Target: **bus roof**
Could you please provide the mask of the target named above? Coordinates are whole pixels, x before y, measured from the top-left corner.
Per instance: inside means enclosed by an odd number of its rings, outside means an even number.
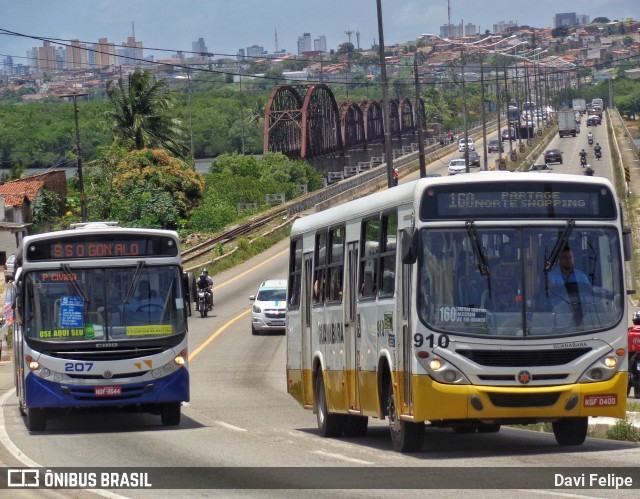
[[[344,222],[353,218],[362,217],[399,206],[403,204],[413,203],[415,198],[429,185],[439,185],[467,183],[495,182],[532,181],[539,183],[541,179],[539,173],[500,171],[480,171],[461,175],[423,178],[409,182],[403,183],[395,187],[353,200],[301,218],[294,222],[291,232],[291,237],[304,233]],[[579,182],[594,184],[605,185],[615,194],[614,186],[604,177],[594,177],[555,173],[544,181],[575,184]]]

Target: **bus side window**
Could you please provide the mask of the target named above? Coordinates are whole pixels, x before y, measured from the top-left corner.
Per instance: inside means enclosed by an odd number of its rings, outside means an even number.
[[[360,297],[365,298],[370,298],[375,297],[377,293],[379,252],[380,220],[377,218],[363,222],[362,229],[362,242],[360,270],[360,277],[361,281],[360,288]]]

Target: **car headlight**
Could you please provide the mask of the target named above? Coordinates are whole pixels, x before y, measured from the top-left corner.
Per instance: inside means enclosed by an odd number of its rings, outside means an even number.
[[[253,313],[261,313],[261,308],[259,306],[255,305],[253,305],[252,309]]]

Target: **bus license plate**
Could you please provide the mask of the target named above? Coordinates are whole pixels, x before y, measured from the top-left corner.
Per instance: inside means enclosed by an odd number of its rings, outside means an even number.
[[[95,386],[94,389],[94,395],[97,397],[102,397],[121,396],[122,392],[121,386]]]
[[[617,398],[616,394],[605,394],[603,395],[589,395],[585,396],[584,401],[584,407],[594,407],[615,406],[617,403]]]

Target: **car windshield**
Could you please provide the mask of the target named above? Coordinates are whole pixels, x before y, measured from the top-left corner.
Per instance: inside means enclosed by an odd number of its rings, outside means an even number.
[[[455,159],[450,162],[450,166],[464,166],[465,164],[465,160],[463,159]]]
[[[418,311],[422,322],[436,331],[483,336],[533,336],[576,335],[611,327],[622,319],[624,295],[620,243],[614,228],[583,226],[568,233],[563,227],[530,228],[478,227],[472,232],[465,228],[443,228],[423,230],[420,236],[418,279]],[[563,257],[565,248],[573,253],[574,280],[567,278],[566,285],[561,276],[565,263]]]
[[[31,271],[25,277],[24,331],[26,337],[46,341],[102,341],[112,339],[138,340],[163,337],[186,332],[186,316],[181,284],[181,274],[178,267],[164,267],[145,266],[140,268],[72,268]]]
[[[256,300],[261,301],[282,301],[286,300],[286,289],[264,289],[259,291]]]

